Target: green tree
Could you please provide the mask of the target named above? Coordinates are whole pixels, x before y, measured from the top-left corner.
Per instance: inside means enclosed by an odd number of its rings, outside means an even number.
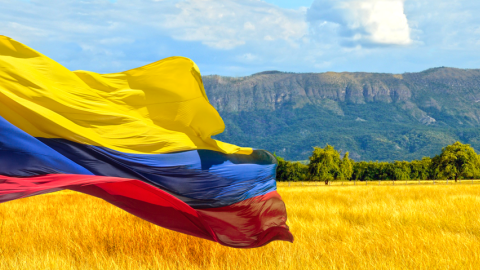
[[[356,180],[363,180],[366,172],[367,170],[367,162],[363,161],[359,161],[361,162],[355,162],[353,165],[353,173],[351,179]]]
[[[341,161],[339,152],[334,149],[334,147],[327,144],[325,148],[314,147],[312,154],[309,158],[310,162],[308,166],[308,172],[311,179],[315,181],[318,180],[324,181],[327,186],[330,180],[338,179],[341,173],[340,167]]]
[[[287,162],[286,169],[286,179],[284,180],[293,181],[305,181],[308,173],[308,166],[300,163],[301,162]]]
[[[380,162],[377,164],[378,168],[378,174],[377,174],[375,179],[373,180],[393,180],[394,178],[394,164],[393,164],[389,162]]]
[[[277,159],[277,163],[276,178],[278,181],[283,181],[287,180],[287,163],[289,163],[282,158],[278,156],[274,153],[275,158]]]
[[[347,180],[351,179],[353,172],[353,166],[354,162],[353,160],[349,158],[349,152],[346,152],[340,164],[340,174],[338,178],[342,180]]]
[[[410,162],[411,174],[409,179],[422,180],[432,179],[433,177],[431,170],[432,163],[432,159],[428,157],[425,157],[421,159],[423,160],[414,160]]]
[[[277,160],[278,166],[277,164],[276,179],[279,181],[302,181],[306,179],[308,172],[308,166],[300,163],[301,162],[294,162],[286,161],[282,158],[274,154]]]
[[[405,161],[394,161],[393,166],[394,181],[395,180],[409,180],[410,178],[411,170],[409,162]]]
[[[443,177],[447,179],[455,179],[455,183],[460,178],[468,178],[473,177],[478,174],[478,169],[480,165],[479,158],[472,147],[468,144],[463,144],[459,142],[458,142],[443,148],[441,154],[435,160],[436,166],[439,176]]]

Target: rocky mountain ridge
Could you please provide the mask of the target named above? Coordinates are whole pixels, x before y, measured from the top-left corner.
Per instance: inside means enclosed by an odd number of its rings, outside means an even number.
[[[220,112],[234,112],[264,110],[276,110],[284,108],[301,108],[307,105],[316,105],[323,106],[340,115],[344,114],[337,103],[358,104],[375,103],[392,104],[399,106],[410,115],[422,123],[431,124],[436,122],[435,117],[427,112],[435,111],[457,116],[466,120],[467,124],[476,125],[480,124],[480,75],[480,69],[468,70],[442,67],[430,69],[419,73],[390,74],[374,73],[336,73],[332,72],[322,73],[285,73],[272,71],[255,74],[250,76],[237,78],[217,76],[207,76],[203,78],[206,91],[213,106]],[[461,108],[468,108],[472,111],[466,111]],[[462,120],[458,124],[464,124]]]
[[[226,124],[226,131],[217,138],[236,144],[266,149],[292,160],[302,160],[307,158],[313,146],[323,146],[328,143],[344,151],[348,151],[358,160],[377,160],[413,159],[436,154],[444,146],[458,140],[480,149],[480,132],[476,130],[480,124],[480,69],[461,69],[440,67],[429,69],[423,72],[398,74],[351,72],[335,73],[287,73],[275,71],[269,71],[238,78],[212,75],[203,77],[204,86],[211,103],[220,113]]]

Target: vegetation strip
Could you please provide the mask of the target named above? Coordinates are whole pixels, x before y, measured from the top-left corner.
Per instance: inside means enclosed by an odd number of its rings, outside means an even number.
[[[478,179],[480,176],[480,157],[476,154],[474,149],[470,145],[458,142],[443,148],[441,153],[433,158],[425,157],[421,160],[385,162],[372,161],[366,162],[367,161],[356,162],[349,158],[348,152],[340,159],[340,153],[328,144],[325,148],[315,147],[309,159],[308,165],[297,162],[287,161],[280,157],[276,156],[278,161],[277,180],[282,181],[323,181],[327,185],[333,180],[373,181],[378,180],[383,181],[388,180],[392,181],[409,180],[430,180],[451,179],[457,181],[463,179]]]

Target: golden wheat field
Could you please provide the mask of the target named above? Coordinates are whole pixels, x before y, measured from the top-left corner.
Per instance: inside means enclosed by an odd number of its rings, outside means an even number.
[[[0,204],[0,269],[243,269],[480,269],[480,185],[469,184],[392,186],[288,186],[282,182],[279,186],[279,191],[287,205],[289,219],[288,223],[296,239],[294,243],[275,242],[258,249],[241,250],[224,247],[208,241],[180,234],[154,226],[96,198],[70,191],[59,192]]]

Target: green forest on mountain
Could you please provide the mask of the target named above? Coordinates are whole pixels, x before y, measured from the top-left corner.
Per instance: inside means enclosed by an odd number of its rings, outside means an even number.
[[[263,149],[274,152],[288,160],[307,160],[314,146],[334,145],[341,155],[348,151],[352,160],[359,161],[377,160],[391,163],[396,160],[419,160],[426,156],[432,157],[439,154],[443,147],[459,141],[480,150],[480,69],[460,69],[440,67],[416,73],[393,74],[377,73],[333,73],[298,73],[266,72],[243,77],[204,76],[203,80],[207,94],[211,103],[224,119],[226,130],[214,138],[238,145]]]
[[[225,112],[221,113],[227,127],[224,133],[216,136],[217,139],[243,146],[249,146],[274,152],[290,160],[306,160],[310,154],[313,146],[320,145],[333,144],[342,154],[349,150],[352,160],[375,160],[386,161],[419,159],[424,156],[433,156],[439,153],[442,147],[458,141],[470,144],[474,147],[480,148],[480,128],[457,126],[442,124],[441,119],[448,123],[448,119],[439,118],[439,124],[426,126],[413,119],[394,106],[381,103],[370,103],[360,105],[340,104],[345,114],[340,116],[332,113],[323,107],[311,105],[296,109],[283,108],[275,111],[256,111],[231,113]]]

